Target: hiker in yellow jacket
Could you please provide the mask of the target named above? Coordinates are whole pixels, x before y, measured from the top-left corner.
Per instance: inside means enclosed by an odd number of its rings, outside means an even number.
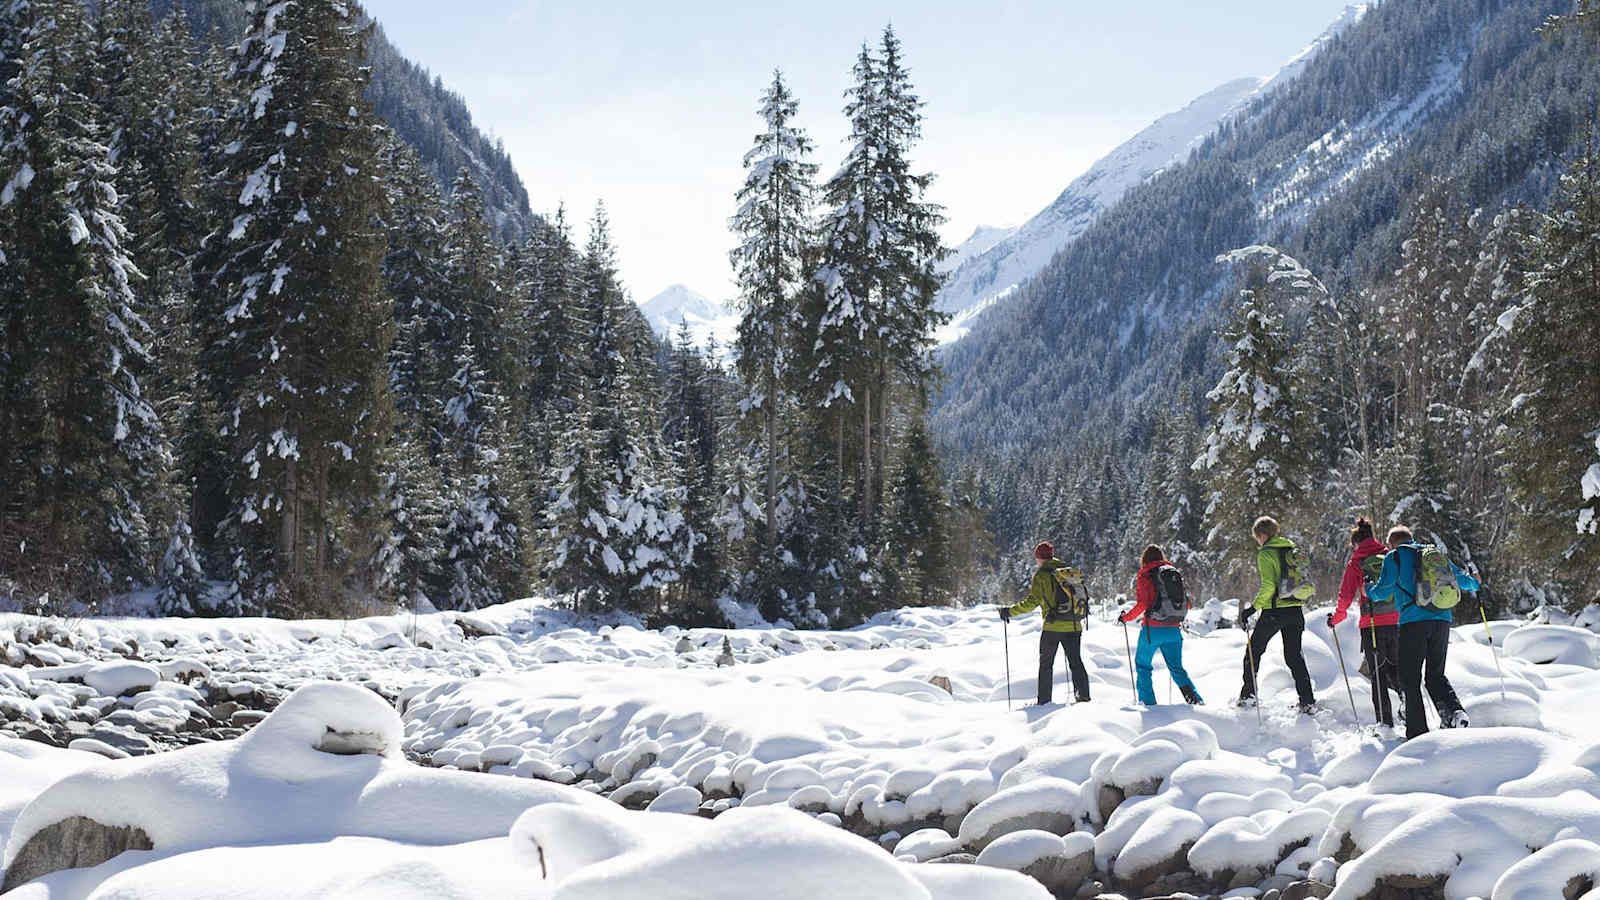
[[[1026,614],[1040,608],[1045,620],[1040,634],[1038,684],[1038,705],[1051,704],[1053,690],[1053,668],[1058,646],[1064,648],[1072,683],[1078,703],[1090,700],[1088,676],[1081,657],[1083,622],[1087,612],[1088,596],[1082,585],[1081,574],[1054,557],[1054,547],[1047,541],[1035,546],[1034,557],[1038,564],[1030,585],[1029,593],[1023,601],[1010,608],[1000,607],[999,614],[1002,620],[1009,622],[1012,616]],[[1063,581],[1076,584],[1075,588],[1062,585]]]

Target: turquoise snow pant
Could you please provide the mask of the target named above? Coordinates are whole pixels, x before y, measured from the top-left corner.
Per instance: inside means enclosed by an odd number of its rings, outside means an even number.
[[[1182,665],[1182,629],[1174,627],[1153,627],[1145,626],[1141,629],[1135,657],[1138,700],[1145,705],[1157,705],[1152,682],[1154,656],[1158,648],[1162,652],[1169,672],[1178,686],[1194,690],[1194,685]]]

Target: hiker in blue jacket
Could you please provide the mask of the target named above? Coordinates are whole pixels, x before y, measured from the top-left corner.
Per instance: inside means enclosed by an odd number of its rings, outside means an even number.
[[[1441,727],[1452,728],[1467,727],[1469,723],[1463,707],[1445,673],[1452,618],[1451,610],[1418,605],[1417,598],[1423,545],[1414,541],[1411,531],[1404,526],[1394,526],[1386,536],[1390,551],[1385,558],[1378,582],[1370,588],[1369,594],[1375,602],[1394,601],[1399,611],[1398,669],[1404,700],[1407,739],[1426,733],[1428,728],[1422,694],[1426,667],[1426,687],[1440,718]],[[1480,584],[1451,564],[1457,587],[1464,591],[1477,591]]]

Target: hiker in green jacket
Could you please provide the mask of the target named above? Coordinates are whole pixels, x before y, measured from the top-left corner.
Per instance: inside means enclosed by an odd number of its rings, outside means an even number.
[[[1302,650],[1302,639],[1305,626],[1303,603],[1313,594],[1313,587],[1306,579],[1309,573],[1302,572],[1304,557],[1291,542],[1279,534],[1279,523],[1271,517],[1263,516],[1255,521],[1252,531],[1259,547],[1256,560],[1260,579],[1260,587],[1252,604],[1242,605],[1239,614],[1239,627],[1249,633],[1249,618],[1258,611],[1262,615],[1249,639],[1243,675],[1243,686],[1239,699],[1240,705],[1254,704],[1257,699],[1256,678],[1266,646],[1275,634],[1281,634],[1285,661],[1293,677],[1300,711],[1308,715],[1314,711],[1315,695]]]
[[[1013,615],[1020,615],[1041,608],[1045,621],[1040,634],[1038,684],[1038,705],[1050,705],[1053,691],[1053,668],[1058,646],[1064,648],[1073,687],[1078,703],[1090,700],[1088,676],[1081,657],[1082,629],[1088,606],[1088,595],[1082,584],[1082,574],[1054,557],[1054,547],[1048,542],[1041,542],[1034,548],[1034,557],[1038,564],[1025,599],[1011,608],[999,608],[1000,618],[1008,623]]]

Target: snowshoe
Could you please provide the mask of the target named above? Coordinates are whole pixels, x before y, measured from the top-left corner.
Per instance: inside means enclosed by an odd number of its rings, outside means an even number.
[[[1464,710],[1457,710],[1452,716],[1445,727],[1454,728],[1468,728],[1470,723],[1467,715]]]
[[[1313,716],[1319,711],[1320,707],[1314,702],[1302,702],[1297,704],[1297,709],[1301,715]]]
[[[1252,696],[1248,697],[1241,696],[1233,702],[1233,706],[1237,708],[1248,709],[1256,707],[1258,703],[1257,698]]]
[[[1185,702],[1191,705],[1204,705],[1202,700],[1194,688],[1185,686],[1179,689]]]

